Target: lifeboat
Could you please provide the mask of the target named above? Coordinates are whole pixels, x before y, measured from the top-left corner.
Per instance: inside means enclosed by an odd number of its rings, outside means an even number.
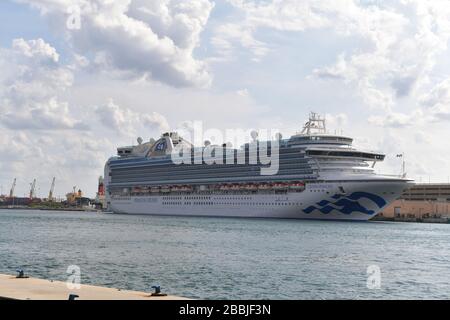
[[[258,185],[258,189],[261,190],[270,190],[272,188],[272,184],[266,183],[262,183]]]
[[[171,191],[176,192],[180,192],[182,188],[182,186],[172,186]]]
[[[273,185],[273,189],[278,190],[286,190],[288,187],[289,186],[285,183],[276,183]]]
[[[132,189],[132,193],[141,193],[142,191],[141,187],[133,187]]]
[[[231,187],[231,186],[227,184],[224,184],[220,186],[220,190],[223,191],[229,191]]]
[[[192,187],[187,185],[179,187],[178,191],[183,192],[190,192],[192,191]]]
[[[150,190],[151,193],[159,193],[160,192],[160,188],[158,187],[151,187]]]
[[[241,190],[241,186],[238,184],[234,184],[230,186],[229,189],[230,190],[234,191],[238,191]]]
[[[254,191],[258,189],[257,185],[255,184],[248,184],[245,186],[245,190],[250,191]]]
[[[160,190],[161,192],[165,193],[169,193],[171,191],[171,187],[169,186],[162,186]]]

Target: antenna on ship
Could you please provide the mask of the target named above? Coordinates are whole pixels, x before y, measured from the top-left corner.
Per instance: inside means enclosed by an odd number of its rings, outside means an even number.
[[[303,134],[310,135],[314,129],[317,133],[326,133],[326,129],[325,118],[322,118],[318,113],[312,112],[311,112],[309,116],[309,121],[305,124],[303,129],[301,133]]]

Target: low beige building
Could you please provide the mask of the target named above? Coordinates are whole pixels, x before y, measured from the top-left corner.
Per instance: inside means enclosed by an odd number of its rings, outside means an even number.
[[[450,216],[450,202],[423,201],[413,201],[400,199],[395,201],[389,206],[384,209],[379,215],[384,217],[391,218],[436,218]]]
[[[414,218],[418,219],[429,218],[433,218],[450,217],[450,184],[417,184],[408,190],[397,200],[383,210],[379,215],[380,217],[393,218]]]

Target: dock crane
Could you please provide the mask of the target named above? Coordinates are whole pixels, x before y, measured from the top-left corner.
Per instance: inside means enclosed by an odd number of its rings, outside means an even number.
[[[12,198],[14,197],[14,193],[16,185],[16,180],[18,179],[14,178],[13,183],[10,190],[9,197]]]
[[[36,180],[35,178],[31,184],[30,182],[30,190],[29,197],[30,199],[34,199],[35,197]]]
[[[48,201],[53,201],[53,196],[55,185],[55,178],[54,176],[52,182],[48,197]]]

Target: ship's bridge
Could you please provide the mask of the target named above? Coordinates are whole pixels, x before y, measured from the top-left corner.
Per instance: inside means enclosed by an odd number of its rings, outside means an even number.
[[[308,156],[313,156],[317,158],[339,158],[343,159],[348,158],[352,158],[361,160],[366,161],[384,161],[385,155],[380,153],[370,152],[361,151],[353,149],[349,150],[331,149],[309,148],[305,151]]]

